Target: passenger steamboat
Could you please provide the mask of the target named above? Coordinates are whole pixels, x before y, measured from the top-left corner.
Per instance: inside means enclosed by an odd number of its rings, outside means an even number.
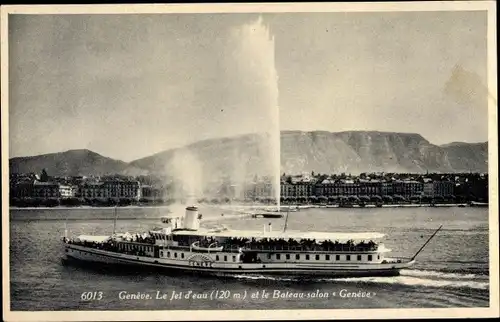
[[[390,251],[381,241],[385,234],[375,233],[347,233],[286,231],[286,220],[284,231],[274,231],[271,224],[258,231],[240,230],[232,230],[225,227],[208,229],[200,227],[202,217],[195,206],[186,207],[184,216],[163,219],[163,227],[140,233],[114,233],[109,236],[82,235],[72,238],[68,238],[66,229],[63,239],[63,259],[100,263],[106,265],[116,264],[125,265],[146,266],[199,274],[218,275],[275,275],[341,277],[364,276],[392,276],[399,275],[399,271],[414,264],[416,256],[437,232],[435,232],[412,258],[396,258],[387,256]]]

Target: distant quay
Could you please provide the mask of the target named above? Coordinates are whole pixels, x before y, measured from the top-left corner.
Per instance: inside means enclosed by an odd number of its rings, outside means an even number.
[[[400,208],[423,207],[488,207],[489,203],[473,202],[467,203],[445,203],[433,204],[423,203],[387,204],[372,204],[362,205],[354,204],[350,205],[328,204],[293,204],[281,205],[281,212],[286,212],[287,209],[300,209],[323,208],[358,208]],[[55,210],[68,209],[83,210],[87,209],[92,210],[105,210],[115,207],[113,206],[95,206],[89,205],[67,206],[61,206],[61,205],[49,207],[42,205],[38,206],[10,206],[8,210]],[[238,207],[244,206],[255,207],[268,207],[270,206],[259,204],[244,204],[240,203],[230,204],[215,204],[208,203],[200,205],[208,206],[231,207],[231,206]],[[118,206],[116,207],[126,209],[143,208],[169,208],[172,204],[164,204],[160,205],[127,205]]]
[[[362,205],[352,205],[348,206],[334,205],[313,205],[295,206],[300,209],[317,208],[397,208],[420,207],[479,207],[483,206],[486,207],[489,205],[487,203],[475,204],[459,203],[461,204],[453,203],[446,203],[442,204],[391,204],[373,205],[373,204],[361,206]]]

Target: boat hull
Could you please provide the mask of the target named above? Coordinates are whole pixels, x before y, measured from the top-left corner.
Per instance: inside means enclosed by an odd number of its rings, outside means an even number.
[[[257,214],[253,214],[252,217],[255,218],[264,218],[273,219],[280,218],[284,217],[284,215],[279,213],[261,213]]]
[[[205,275],[211,276],[270,275],[305,277],[325,277],[332,278],[355,277],[384,276],[398,276],[401,270],[412,265],[413,261],[402,263],[382,264],[360,265],[346,265],[344,264],[324,266],[301,264],[289,265],[285,267],[268,263],[233,265],[229,265],[226,267],[216,267],[191,265],[187,263],[169,263],[159,259],[114,253],[110,252],[79,247],[75,248],[71,247],[66,247],[68,251],[63,258],[64,262],[69,262],[94,266],[106,267],[115,266],[124,266],[132,269],[136,271],[149,269],[154,270],[163,270],[186,274]]]

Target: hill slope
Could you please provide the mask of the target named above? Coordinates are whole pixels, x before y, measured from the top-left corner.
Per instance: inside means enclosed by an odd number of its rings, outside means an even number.
[[[352,131],[335,133],[322,131],[305,132],[297,131],[282,131],[281,136],[281,167],[280,172],[295,173],[315,171],[321,173],[355,173],[376,171],[395,172],[487,172],[487,143],[454,143],[443,147],[432,144],[418,134],[366,131]],[[175,156],[183,160],[196,160],[195,168],[201,164],[204,172],[212,175],[236,172],[238,167],[243,168],[245,173],[253,173],[264,166],[269,167],[267,155],[267,138],[256,135],[247,135],[233,138],[204,140],[180,149],[168,150],[155,155],[131,162],[134,166],[157,172],[165,172],[169,169]]]
[[[74,176],[83,175],[87,176],[94,175],[120,174],[127,175],[138,175],[148,172],[144,170],[136,168],[125,162],[108,158],[86,149],[80,150],[70,150],[65,152],[46,154],[37,156],[23,157],[17,157],[9,160],[10,173],[31,173],[29,172],[39,173],[45,168],[47,173],[52,176]]]
[[[180,149],[172,149],[129,163],[133,166],[149,170],[154,173],[165,173],[181,179],[185,184],[192,185],[192,190],[201,180],[205,183],[218,179],[226,175],[238,182],[248,177],[252,177],[256,174],[260,176],[266,175],[270,176],[276,173],[279,163],[279,154],[271,158],[271,140],[266,134],[250,134],[230,138],[212,139],[197,142]]]

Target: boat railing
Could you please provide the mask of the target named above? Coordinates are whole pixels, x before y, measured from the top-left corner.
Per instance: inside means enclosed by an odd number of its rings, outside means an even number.
[[[375,251],[379,248],[375,247],[369,248],[367,247],[363,248],[359,247],[336,247],[338,248],[330,247],[315,247],[293,246],[283,246],[279,245],[275,246],[261,245],[254,245],[250,246],[246,245],[238,245],[234,244],[230,245],[226,244],[216,244],[224,247],[224,251],[232,252],[247,251],[284,251],[299,252],[303,251],[314,252],[366,252]],[[166,246],[166,248],[184,250],[188,250],[193,248],[192,246],[182,245],[175,246]],[[204,249],[198,249],[199,251]]]
[[[193,246],[199,247],[198,251],[211,251],[222,246],[225,251],[233,252],[248,251],[274,251],[309,252],[374,252],[378,250],[381,245],[376,243],[357,244],[344,243],[323,245],[319,244],[301,245],[290,245],[278,243],[256,243],[252,242],[243,244],[239,243],[222,243],[214,242],[209,245],[210,250],[200,246],[199,240],[191,245],[163,245],[164,248],[181,249],[189,250],[193,248]],[[123,239],[114,239],[113,242],[125,242],[151,246],[155,244],[155,240],[150,238],[135,238],[131,240]],[[66,239],[68,240],[66,241],[74,243],[78,241]],[[90,244],[85,243],[87,247]]]
[[[155,257],[150,253],[149,253],[144,250],[137,247],[133,247],[129,249],[125,249],[119,246],[119,244],[115,241],[96,242],[94,241],[83,241],[71,239],[67,239],[64,241],[68,244],[90,248],[118,253],[147,257]],[[140,246],[137,243],[136,246]]]
[[[360,246],[338,245],[333,247],[323,246],[306,246],[300,245],[296,246],[282,245],[242,245],[236,245],[232,244],[234,245],[225,246],[225,250],[231,250],[235,251],[240,250],[251,250],[274,251],[291,251],[296,252],[300,251],[325,252],[363,252],[378,251],[378,245],[368,246]]]

